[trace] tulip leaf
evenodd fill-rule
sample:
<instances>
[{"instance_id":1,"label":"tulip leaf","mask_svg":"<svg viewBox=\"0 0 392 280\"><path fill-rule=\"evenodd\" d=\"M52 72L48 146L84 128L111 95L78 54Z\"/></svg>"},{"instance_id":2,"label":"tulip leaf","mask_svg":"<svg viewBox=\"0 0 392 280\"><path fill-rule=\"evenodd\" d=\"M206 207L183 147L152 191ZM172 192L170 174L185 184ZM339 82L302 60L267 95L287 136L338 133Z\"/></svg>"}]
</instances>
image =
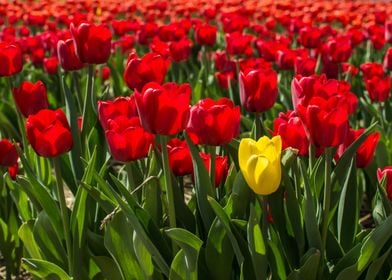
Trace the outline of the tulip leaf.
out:
<instances>
[{"instance_id":1,"label":"tulip leaf","mask_svg":"<svg viewBox=\"0 0 392 280\"><path fill-rule=\"evenodd\" d=\"M80 185L83 189L85 189L94 200L98 202L98 203L106 213L110 213L116 205L113 200L112 200L106 196L103 192L87 184L82 182Z\"/></svg>"},{"instance_id":2,"label":"tulip leaf","mask_svg":"<svg viewBox=\"0 0 392 280\"><path fill-rule=\"evenodd\" d=\"M217 216L217 218L221 221L225 228L229 238L233 247L234 252L237 259L238 264L240 265L244 262L244 258L237 241L232 231L231 227L231 223L229 218L222 207L220 206L216 200L211 197L208 197L208 201Z\"/></svg>"},{"instance_id":3,"label":"tulip leaf","mask_svg":"<svg viewBox=\"0 0 392 280\"><path fill-rule=\"evenodd\" d=\"M58 280L72 280L72 278L63 270L55 264L52 263L44 260L34 259L22 259L22 265L24 269L25 269L31 274L39 279Z\"/></svg>"},{"instance_id":4,"label":"tulip leaf","mask_svg":"<svg viewBox=\"0 0 392 280\"><path fill-rule=\"evenodd\" d=\"M232 212L230 216L233 218L243 218L248 217L249 207L252 197L252 192L250 188L246 182L242 174L242 172L238 172L233 184L231 196L230 196L232 200Z\"/></svg>"},{"instance_id":5,"label":"tulip leaf","mask_svg":"<svg viewBox=\"0 0 392 280\"><path fill-rule=\"evenodd\" d=\"M18 234L20 238L23 242L24 249L27 251L29 257L35 259L41 259L42 255L38 246L34 239L33 232L34 224L34 220L30 220L25 222L21 225L19 229Z\"/></svg>"},{"instance_id":6,"label":"tulip leaf","mask_svg":"<svg viewBox=\"0 0 392 280\"><path fill-rule=\"evenodd\" d=\"M338 238L339 242L345 251L348 251L352 247L357 230L359 212L358 214L358 194L355 161L354 159L351 159L351 163L341 192L340 199L338 207L337 222L337 226Z\"/></svg>"},{"instance_id":7,"label":"tulip leaf","mask_svg":"<svg viewBox=\"0 0 392 280\"><path fill-rule=\"evenodd\" d=\"M320 257L320 253L321 252L316 249L312 248L309 251L310 253L303 265L298 269L295 269L289 276L288 274L287 280L292 280L313 279L317 279L317 274L319 267Z\"/></svg>"},{"instance_id":8,"label":"tulip leaf","mask_svg":"<svg viewBox=\"0 0 392 280\"><path fill-rule=\"evenodd\" d=\"M121 273L124 280L131 279L141 279L143 275L142 271L137 261L133 245L133 230L127 221L124 214L122 212L118 212L108 224L106 228L104 241L106 247L115 261Z\"/></svg>"},{"instance_id":9,"label":"tulip leaf","mask_svg":"<svg viewBox=\"0 0 392 280\"><path fill-rule=\"evenodd\" d=\"M373 280L377 278L375 277L381 277L380 272L381 269L386 259L391 257L392 247L390 247L385 253L374 261L372 263L369 267L368 271L367 272L365 280ZM386 275L385 275L385 279L391 279Z\"/></svg>"},{"instance_id":10,"label":"tulip leaf","mask_svg":"<svg viewBox=\"0 0 392 280\"><path fill-rule=\"evenodd\" d=\"M140 266L144 273L145 278L151 279L155 279L161 275L159 273L159 275L155 273L155 268L151 254L149 253L147 249L141 241L135 231L134 230L133 237L133 244L135 253Z\"/></svg>"},{"instance_id":11,"label":"tulip leaf","mask_svg":"<svg viewBox=\"0 0 392 280\"><path fill-rule=\"evenodd\" d=\"M267 243L269 248L268 252L268 256L269 262L272 272L272 278L275 279L286 279L286 272L283 257L279 249L275 243L270 240Z\"/></svg>"},{"instance_id":12,"label":"tulip leaf","mask_svg":"<svg viewBox=\"0 0 392 280\"><path fill-rule=\"evenodd\" d=\"M214 215L211 206L208 202L207 197L208 195L212 195L212 187L207 170L202 160L196 147L187 135L185 135L186 142L191 152L194 170L195 184L194 186L196 195L198 208L204 225L205 232L209 232L208 231L213 221Z\"/></svg>"},{"instance_id":13,"label":"tulip leaf","mask_svg":"<svg viewBox=\"0 0 392 280\"><path fill-rule=\"evenodd\" d=\"M203 243L197 236L188 231L184 229L177 228L173 228L165 231L168 236L175 242L177 243L184 252L186 261L186 266L189 273L195 274L197 280L197 271L199 252L201 247Z\"/></svg>"},{"instance_id":14,"label":"tulip leaf","mask_svg":"<svg viewBox=\"0 0 392 280\"><path fill-rule=\"evenodd\" d=\"M8 186L10 190L10 195L12 198L17 208L17 209L22 221L28 221L32 218L31 203L28 196L23 190L20 185L17 181L13 181L8 175L5 179Z\"/></svg>"},{"instance_id":15,"label":"tulip leaf","mask_svg":"<svg viewBox=\"0 0 392 280\"><path fill-rule=\"evenodd\" d=\"M205 252L205 259L208 270L208 274L211 279L218 280L227 280L231 279L232 270L226 268L232 266L233 261L234 257L234 253L233 248L229 239L224 225L219 219L215 219L210 229L208 236Z\"/></svg>"},{"instance_id":16,"label":"tulip leaf","mask_svg":"<svg viewBox=\"0 0 392 280\"><path fill-rule=\"evenodd\" d=\"M344 176L351 162L351 159L354 157L357 150L360 146L367 138L376 126L378 122L376 122L372 124L348 147L340 158L335 167L332 174L331 185L332 187L338 178L344 178Z\"/></svg>"},{"instance_id":17,"label":"tulip leaf","mask_svg":"<svg viewBox=\"0 0 392 280\"><path fill-rule=\"evenodd\" d=\"M190 272L187 268L187 260L185 256L185 252L182 248L181 250L179 250L172 262L170 269L169 280L197 280L197 275L194 273L190 273Z\"/></svg>"},{"instance_id":18,"label":"tulip leaf","mask_svg":"<svg viewBox=\"0 0 392 280\"><path fill-rule=\"evenodd\" d=\"M268 266L268 262L266 254L266 250L264 241L261 229L257 220L255 210L253 205L251 203L250 207L250 211L249 220L247 226L247 233L248 245L251 257L256 278L259 279L266 279L266 274Z\"/></svg>"},{"instance_id":19,"label":"tulip leaf","mask_svg":"<svg viewBox=\"0 0 392 280\"><path fill-rule=\"evenodd\" d=\"M106 279L121 279L122 277L120 272L114 260L108 257L104 256L93 256L92 258L98 266L105 280Z\"/></svg>"}]
</instances>

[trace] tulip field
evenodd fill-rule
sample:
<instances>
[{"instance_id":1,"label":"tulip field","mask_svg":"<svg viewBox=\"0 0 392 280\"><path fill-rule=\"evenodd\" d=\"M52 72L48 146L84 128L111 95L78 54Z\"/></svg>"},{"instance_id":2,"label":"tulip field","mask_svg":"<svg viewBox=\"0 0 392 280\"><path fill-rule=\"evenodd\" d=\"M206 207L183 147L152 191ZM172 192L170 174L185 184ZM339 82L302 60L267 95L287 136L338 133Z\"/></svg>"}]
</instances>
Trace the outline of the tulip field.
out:
<instances>
[{"instance_id":1,"label":"tulip field","mask_svg":"<svg viewBox=\"0 0 392 280\"><path fill-rule=\"evenodd\" d=\"M14 1L0 0L0 279L101 280L163 279L178 280L211 279L215 280L254 279L323 280L348 279L381 280L392 279L392 1L289 0L191 0L114 0Z\"/></svg>"}]
</instances>

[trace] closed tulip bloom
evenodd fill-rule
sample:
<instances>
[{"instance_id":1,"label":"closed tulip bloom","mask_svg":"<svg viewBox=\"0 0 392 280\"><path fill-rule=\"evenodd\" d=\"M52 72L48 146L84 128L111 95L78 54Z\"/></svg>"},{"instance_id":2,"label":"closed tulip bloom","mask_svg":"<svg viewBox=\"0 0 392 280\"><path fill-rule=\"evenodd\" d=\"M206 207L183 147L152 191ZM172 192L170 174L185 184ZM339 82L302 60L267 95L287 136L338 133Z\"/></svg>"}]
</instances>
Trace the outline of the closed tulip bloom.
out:
<instances>
[{"instance_id":1,"label":"closed tulip bloom","mask_svg":"<svg viewBox=\"0 0 392 280\"><path fill-rule=\"evenodd\" d=\"M295 111L287 111L286 113L280 112L278 117L274 121L273 125L274 129L273 131L273 135L281 135L283 149L290 147L298 150L298 154L304 156L308 155L309 145L309 141L307 137L306 132L302 123L301 119L296 115Z\"/></svg>"},{"instance_id":2,"label":"closed tulip bloom","mask_svg":"<svg viewBox=\"0 0 392 280\"><path fill-rule=\"evenodd\" d=\"M45 86L42 81L38 81L34 84L28 81L24 81L18 88L14 88L12 92L16 104L20 112L26 117L30 116L29 115L38 113L40 110L48 108L48 101L47 94Z\"/></svg>"},{"instance_id":3,"label":"closed tulip bloom","mask_svg":"<svg viewBox=\"0 0 392 280\"><path fill-rule=\"evenodd\" d=\"M390 71L392 70L392 47L388 49L385 54L383 62L384 69Z\"/></svg>"},{"instance_id":4,"label":"closed tulip bloom","mask_svg":"<svg viewBox=\"0 0 392 280\"><path fill-rule=\"evenodd\" d=\"M169 46L170 54L171 58L175 61L178 62L187 60L191 53L192 42L188 39L187 38L183 38L182 40L176 41L171 42Z\"/></svg>"},{"instance_id":5,"label":"closed tulip bloom","mask_svg":"<svg viewBox=\"0 0 392 280\"><path fill-rule=\"evenodd\" d=\"M276 191L280 185L281 177L281 156L282 142L280 136L275 136L270 139L266 136L262 136L257 142L253 139L247 138L242 139L239 146L239 163L240 169L245 180L251 189L256 193L262 195L268 195Z\"/></svg>"},{"instance_id":6,"label":"closed tulip bloom","mask_svg":"<svg viewBox=\"0 0 392 280\"><path fill-rule=\"evenodd\" d=\"M349 127L348 116L348 107L346 102L339 96L333 96L327 99L324 99L320 97L313 97L309 102L307 106L300 104L296 107L297 114L299 115L307 130L309 138L317 148L335 147L343 143L348 132Z\"/></svg>"},{"instance_id":7,"label":"closed tulip bloom","mask_svg":"<svg viewBox=\"0 0 392 280\"><path fill-rule=\"evenodd\" d=\"M374 102L385 102L390 97L391 85L391 79L388 75L383 78L377 76L373 76L372 78L365 80L366 88L368 92L370 99Z\"/></svg>"},{"instance_id":8,"label":"closed tulip bloom","mask_svg":"<svg viewBox=\"0 0 392 280\"><path fill-rule=\"evenodd\" d=\"M98 25L83 23L77 27L71 24L70 29L74 42L76 54L82 63L93 64L99 64L106 63L109 58L111 51L111 43L112 35L110 29L105 25Z\"/></svg>"},{"instance_id":9,"label":"closed tulip bloom","mask_svg":"<svg viewBox=\"0 0 392 280\"><path fill-rule=\"evenodd\" d=\"M134 95L128 97L117 97L116 99L107 101L98 101L98 117L102 127L105 131L107 129L109 120L111 119L115 119L118 117L123 116L130 119L134 117L138 117L138 114L135 101Z\"/></svg>"},{"instance_id":10,"label":"closed tulip bloom","mask_svg":"<svg viewBox=\"0 0 392 280\"><path fill-rule=\"evenodd\" d=\"M386 192L389 199L390 200L392 201L392 166L387 166L382 169L378 168L377 171L377 177L379 182L381 183L382 180L385 176L386 182L386 186L385 184L386 190Z\"/></svg>"},{"instance_id":11,"label":"closed tulip bloom","mask_svg":"<svg viewBox=\"0 0 392 280\"><path fill-rule=\"evenodd\" d=\"M190 175L193 171L193 166L192 159L189 148L186 143L186 141L177 138L173 138L168 141L167 147L168 149L169 164L172 171L174 175L179 176Z\"/></svg>"},{"instance_id":12,"label":"closed tulip bloom","mask_svg":"<svg viewBox=\"0 0 392 280\"><path fill-rule=\"evenodd\" d=\"M22 51L18 44L9 43L1 42L0 45L0 77L7 76L11 76L20 72L21 72L23 66L23 62Z\"/></svg>"},{"instance_id":13,"label":"closed tulip bloom","mask_svg":"<svg viewBox=\"0 0 392 280\"><path fill-rule=\"evenodd\" d=\"M182 131L186 126L189 116L189 107L191 92L191 88L189 84L183 84L179 85L175 83L166 83L161 86L158 83L152 82L145 85L142 92L135 91L135 97L137 109L139 114L142 126L150 133L164 135L173 135Z\"/></svg>"},{"instance_id":14,"label":"closed tulip bloom","mask_svg":"<svg viewBox=\"0 0 392 280\"><path fill-rule=\"evenodd\" d=\"M19 157L15 147L9 140L4 138L0 140L0 166L7 166L5 167L16 165Z\"/></svg>"},{"instance_id":15,"label":"closed tulip bloom","mask_svg":"<svg viewBox=\"0 0 392 280\"><path fill-rule=\"evenodd\" d=\"M195 33L195 38L197 43L201 45L212 46L214 46L216 42L217 27L211 25L205 24L206 25L201 25L196 28Z\"/></svg>"},{"instance_id":16,"label":"closed tulip bloom","mask_svg":"<svg viewBox=\"0 0 392 280\"><path fill-rule=\"evenodd\" d=\"M359 168L364 168L368 166L372 161L380 136L380 132L370 133L366 139L359 147L356 152L356 166ZM364 133L365 129L362 128L357 130L354 129L350 129L345 140L343 144L341 144L338 148L335 156L335 160L338 160L349 146Z\"/></svg>"},{"instance_id":17,"label":"closed tulip bloom","mask_svg":"<svg viewBox=\"0 0 392 280\"><path fill-rule=\"evenodd\" d=\"M228 160L228 156L222 156L216 155L215 158L215 180L214 184L216 188L217 188L223 183L227 176L229 168ZM201 152L200 155L203 161L208 172L210 171L210 161L211 157L210 154L206 154Z\"/></svg>"},{"instance_id":18,"label":"closed tulip bloom","mask_svg":"<svg viewBox=\"0 0 392 280\"><path fill-rule=\"evenodd\" d=\"M150 82L155 82L159 84L162 84L164 80L170 64L170 62L162 57L161 55L153 53L149 53L145 55L141 58L138 58L136 54L134 52L129 56L124 73L124 79L128 87L133 90L141 91L146 84Z\"/></svg>"},{"instance_id":19,"label":"closed tulip bloom","mask_svg":"<svg viewBox=\"0 0 392 280\"><path fill-rule=\"evenodd\" d=\"M199 144L205 144L215 146L224 145L228 143L239 134L240 128L240 108L233 103L229 98L222 98L217 101L208 98L201 100L190 109L190 116L186 131L187 133L194 143Z\"/></svg>"},{"instance_id":20,"label":"closed tulip bloom","mask_svg":"<svg viewBox=\"0 0 392 280\"><path fill-rule=\"evenodd\" d=\"M124 116L121 116L114 119L109 119L105 134L110 152L114 159L123 162L127 162L134 161L147 156L150 148L154 143L155 139L154 135L145 131L141 126L138 117L130 118L130 119Z\"/></svg>"},{"instance_id":21,"label":"closed tulip bloom","mask_svg":"<svg viewBox=\"0 0 392 280\"><path fill-rule=\"evenodd\" d=\"M62 68L66 71L73 71L81 69L85 66L84 65L77 56L75 50L74 41L73 39L69 39L65 41L60 40L57 45L57 53L60 64Z\"/></svg>"},{"instance_id":22,"label":"closed tulip bloom","mask_svg":"<svg viewBox=\"0 0 392 280\"><path fill-rule=\"evenodd\" d=\"M310 76L314 74L315 73L315 69L317 64L317 60L313 58L310 58L296 57L294 64L294 69L296 74L304 76Z\"/></svg>"},{"instance_id":23,"label":"closed tulip bloom","mask_svg":"<svg viewBox=\"0 0 392 280\"><path fill-rule=\"evenodd\" d=\"M46 73L50 74L48 75L53 75L57 74L57 71L59 62L57 57L51 57L49 58L45 58L43 61L43 67Z\"/></svg>"},{"instance_id":24,"label":"closed tulip bloom","mask_svg":"<svg viewBox=\"0 0 392 280\"><path fill-rule=\"evenodd\" d=\"M239 74L240 92L240 96L241 104L247 112L263 112L268 110L273 107L276 101L278 95L277 80L277 75L275 71L271 68L267 68L265 69L256 69L248 71L241 71Z\"/></svg>"},{"instance_id":25,"label":"closed tulip bloom","mask_svg":"<svg viewBox=\"0 0 392 280\"><path fill-rule=\"evenodd\" d=\"M365 79L369 79L375 76L379 76L380 77L384 76L384 69L382 64L381 63L373 62L367 62L360 65L360 69Z\"/></svg>"},{"instance_id":26,"label":"closed tulip bloom","mask_svg":"<svg viewBox=\"0 0 392 280\"><path fill-rule=\"evenodd\" d=\"M226 34L225 38L226 42L226 50L228 54L233 55L239 55L252 56L253 52L253 49L251 45L252 42L254 37L252 35L246 34L242 34L239 32L236 32L232 33Z\"/></svg>"},{"instance_id":27,"label":"closed tulip bloom","mask_svg":"<svg viewBox=\"0 0 392 280\"><path fill-rule=\"evenodd\" d=\"M320 29L316 27L307 26L302 28L299 32L299 36L298 40L301 45L307 48L317 48L319 45L321 41L321 37L322 33Z\"/></svg>"},{"instance_id":28,"label":"closed tulip bloom","mask_svg":"<svg viewBox=\"0 0 392 280\"><path fill-rule=\"evenodd\" d=\"M348 36L338 36L331 39L326 43L325 51L330 61L334 63L338 63L347 62L347 61L350 57L352 53L352 46L350 36L346 35Z\"/></svg>"},{"instance_id":29,"label":"closed tulip bloom","mask_svg":"<svg viewBox=\"0 0 392 280\"><path fill-rule=\"evenodd\" d=\"M55 110L44 109L35 114L31 115L27 118L26 125L27 137L29 142L37 154L44 157L55 157L63 154L71 150L73 143L72 134L71 136L70 127L63 111L59 109Z\"/></svg>"},{"instance_id":30,"label":"closed tulip bloom","mask_svg":"<svg viewBox=\"0 0 392 280\"><path fill-rule=\"evenodd\" d=\"M385 23L385 41L389 42L387 43L392 43L392 21L390 21Z\"/></svg>"}]
</instances>

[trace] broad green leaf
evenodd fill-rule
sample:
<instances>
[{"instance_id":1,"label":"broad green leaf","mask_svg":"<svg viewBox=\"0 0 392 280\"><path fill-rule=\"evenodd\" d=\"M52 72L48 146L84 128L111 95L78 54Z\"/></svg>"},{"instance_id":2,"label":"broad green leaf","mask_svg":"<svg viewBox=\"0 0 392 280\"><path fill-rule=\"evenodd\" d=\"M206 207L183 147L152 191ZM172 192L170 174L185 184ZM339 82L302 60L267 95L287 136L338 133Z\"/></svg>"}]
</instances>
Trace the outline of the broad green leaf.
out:
<instances>
[{"instance_id":1,"label":"broad green leaf","mask_svg":"<svg viewBox=\"0 0 392 280\"><path fill-rule=\"evenodd\" d=\"M125 280L132 279L140 279L144 276L139 265L134 251L133 240L132 238L133 234L133 230L127 221L124 214L122 212L118 212L111 221L107 224L105 232L105 246L108 250L115 261L122 274L122 278Z\"/></svg>"},{"instance_id":2,"label":"broad green leaf","mask_svg":"<svg viewBox=\"0 0 392 280\"><path fill-rule=\"evenodd\" d=\"M368 270L367 272L366 279L364 280L372 280L376 279L377 276L380 276L380 271L383 265L387 258L391 257L391 255L392 247L390 247L383 255L378 258L370 265Z\"/></svg>"},{"instance_id":3,"label":"broad green leaf","mask_svg":"<svg viewBox=\"0 0 392 280\"><path fill-rule=\"evenodd\" d=\"M135 253L140 266L143 271L144 275L145 278L150 279L154 279L154 271L155 269L152 257L150 253L149 253L147 249L141 241L135 231L133 234L133 244Z\"/></svg>"},{"instance_id":4,"label":"broad green leaf","mask_svg":"<svg viewBox=\"0 0 392 280\"><path fill-rule=\"evenodd\" d=\"M101 270L101 272L105 279L121 279L122 277L120 272L114 260L111 258L104 256L92 256L93 259Z\"/></svg>"},{"instance_id":5,"label":"broad green leaf","mask_svg":"<svg viewBox=\"0 0 392 280\"><path fill-rule=\"evenodd\" d=\"M252 192L250 188L247 184L241 172L238 172L233 184L231 196L232 202L232 212L230 215L231 218L247 218L249 214L249 207L252 197Z\"/></svg>"},{"instance_id":6,"label":"broad green leaf","mask_svg":"<svg viewBox=\"0 0 392 280\"><path fill-rule=\"evenodd\" d=\"M314 279L317 279L317 274L319 267L320 257L320 253L321 252L316 249L313 248L309 250L311 252L309 258L308 256L304 263L300 268L295 270L291 273L290 274L287 279L290 280Z\"/></svg>"},{"instance_id":7,"label":"broad green leaf","mask_svg":"<svg viewBox=\"0 0 392 280\"><path fill-rule=\"evenodd\" d=\"M32 259L22 259L22 265L24 269L25 269L34 276L40 279L51 280L72 280L72 278L63 270L59 267L53 263L44 260Z\"/></svg>"},{"instance_id":8,"label":"broad green leaf","mask_svg":"<svg viewBox=\"0 0 392 280\"><path fill-rule=\"evenodd\" d=\"M34 220L31 220L24 222L21 226L18 233L20 238L23 242L24 243L23 245L26 250L28 253L29 258L37 259L41 259L42 257L40 250L34 239L33 234Z\"/></svg>"},{"instance_id":9,"label":"broad green leaf","mask_svg":"<svg viewBox=\"0 0 392 280\"><path fill-rule=\"evenodd\" d=\"M287 278L286 273L283 257L280 250L279 249L275 243L270 240L267 242L269 249L268 257L270 265L270 266L272 270L273 279L282 279L282 280Z\"/></svg>"},{"instance_id":10,"label":"broad green leaf","mask_svg":"<svg viewBox=\"0 0 392 280\"><path fill-rule=\"evenodd\" d=\"M170 268L169 280L197 280L197 276L194 274L189 273L187 267L185 254L183 249L180 249L173 260L173 261Z\"/></svg>"}]
</instances>

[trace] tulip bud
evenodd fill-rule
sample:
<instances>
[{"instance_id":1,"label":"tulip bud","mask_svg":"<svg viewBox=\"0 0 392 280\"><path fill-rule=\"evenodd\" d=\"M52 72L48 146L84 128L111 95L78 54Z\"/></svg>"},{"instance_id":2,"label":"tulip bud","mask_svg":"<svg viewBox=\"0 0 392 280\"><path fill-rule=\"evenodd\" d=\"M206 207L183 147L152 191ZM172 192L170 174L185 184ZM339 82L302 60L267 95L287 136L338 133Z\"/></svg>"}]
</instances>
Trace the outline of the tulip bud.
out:
<instances>
[{"instance_id":1,"label":"tulip bud","mask_svg":"<svg viewBox=\"0 0 392 280\"><path fill-rule=\"evenodd\" d=\"M381 183L382 180L385 176L386 182L386 192L389 199L390 200L392 201L392 166L387 166L382 169L378 168L377 171L377 177L379 182Z\"/></svg>"},{"instance_id":2,"label":"tulip bud","mask_svg":"<svg viewBox=\"0 0 392 280\"><path fill-rule=\"evenodd\" d=\"M83 64L76 55L75 50L74 41L71 39L69 39L65 41L60 40L57 45L57 52L60 63L62 68L67 71L71 71L78 70L83 68Z\"/></svg>"},{"instance_id":3,"label":"tulip bud","mask_svg":"<svg viewBox=\"0 0 392 280\"><path fill-rule=\"evenodd\" d=\"M20 72L21 72L23 65L22 51L19 45L11 43L5 43L1 42L0 45L0 77L7 76L11 76Z\"/></svg>"},{"instance_id":4,"label":"tulip bud","mask_svg":"<svg viewBox=\"0 0 392 280\"><path fill-rule=\"evenodd\" d=\"M20 112L26 117L30 116L29 115L38 113L40 110L48 108L48 101L46 89L42 81L38 81L34 84L28 81L24 81L18 88L14 88L12 92L16 104Z\"/></svg>"}]
</instances>

